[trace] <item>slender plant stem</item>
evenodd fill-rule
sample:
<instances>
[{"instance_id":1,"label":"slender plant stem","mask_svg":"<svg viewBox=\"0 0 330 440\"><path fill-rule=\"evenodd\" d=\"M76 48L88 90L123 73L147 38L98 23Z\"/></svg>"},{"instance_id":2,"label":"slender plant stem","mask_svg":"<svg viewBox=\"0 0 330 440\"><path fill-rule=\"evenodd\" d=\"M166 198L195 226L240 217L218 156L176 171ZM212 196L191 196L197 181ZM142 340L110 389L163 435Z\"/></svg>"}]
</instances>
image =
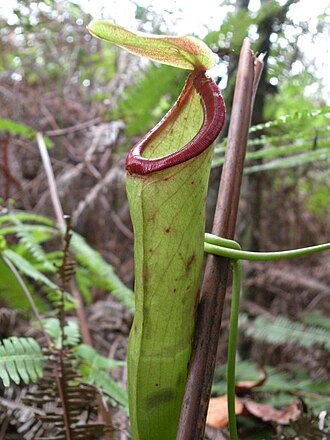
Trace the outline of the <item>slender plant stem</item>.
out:
<instances>
[{"instance_id":1,"label":"slender plant stem","mask_svg":"<svg viewBox=\"0 0 330 440\"><path fill-rule=\"evenodd\" d=\"M55 179L47 148L42 134L39 131L36 135L36 138L38 146L47 178L48 184L50 190L50 194L56 217L58 224L65 228L66 224L64 219L62 207L58 195L57 188Z\"/></svg>"},{"instance_id":2,"label":"slender plant stem","mask_svg":"<svg viewBox=\"0 0 330 440\"><path fill-rule=\"evenodd\" d=\"M38 146L43 163L46 174L52 202L58 224L60 225L63 231L65 231L66 225L60 200L58 194L55 178L51 164L49 155L44 140L43 136L39 131L36 136ZM88 327L86 314L82 298L74 280L70 279L70 290L77 304L77 308L76 311L80 326L83 342L89 345L92 345L92 338Z\"/></svg>"},{"instance_id":3,"label":"slender plant stem","mask_svg":"<svg viewBox=\"0 0 330 440\"><path fill-rule=\"evenodd\" d=\"M232 263L234 268L233 275L232 294L230 318L229 338L228 347L227 374L227 390L228 408L229 430L231 440L238 440L236 417L235 406L235 385L236 363L236 352L238 333L239 306L240 300L241 269L241 264L239 260L233 260Z\"/></svg>"},{"instance_id":4,"label":"slender plant stem","mask_svg":"<svg viewBox=\"0 0 330 440\"><path fill-rule=\"evenodd\" d=\"M236 352L238 333L241 275L241 259L253 261L270 261L285 260L309 255L315 253L325 251L330 249L330 243L286 251L272 252L250 252L242 251L239 244L237 242L210 234L205 234L205 241L204 248L206 252L231 259L234 269L233 274L232 295L230 319L228 350L227 375L227 388L228 410L229 430L231 440L238 440L235 405L235 381L236 359Z\"/></svg>"},{"instance_id":5,"label":"slender plant stem","mask_svg":"<svg viewBox=\"0 0 330 440\"><path fill-rule=\"evenodd\" d=\"M307 256L316 253L329 250L330 248L330 243L323 244L302 248L291 250L272 252L254 252L239 250L228 248L223 245L212 244L208 242L204 242L204 248L205 252L215 255L232 259L237 259L253 261L274 261L285 260Z\"/></svg>"}]
</instances>

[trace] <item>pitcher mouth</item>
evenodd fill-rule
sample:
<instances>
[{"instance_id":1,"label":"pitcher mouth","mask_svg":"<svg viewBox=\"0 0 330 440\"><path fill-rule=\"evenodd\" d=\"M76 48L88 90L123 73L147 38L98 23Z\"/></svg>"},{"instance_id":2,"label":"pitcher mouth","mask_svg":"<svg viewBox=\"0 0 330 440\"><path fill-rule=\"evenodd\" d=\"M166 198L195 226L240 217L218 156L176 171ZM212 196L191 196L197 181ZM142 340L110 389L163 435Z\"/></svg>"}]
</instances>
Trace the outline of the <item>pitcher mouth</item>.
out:
<instances>
[{"instance_id":1,"label":"pitcher mouth","mask_svg":"<svg viewBox=\"0 0 330 440\"><path fill-rule=\"evenodd\" d=\"M185 162L197 156L207 149L215 140L219 134L224 124L225 118L225 104L219 89L215 82L202 71L194 71L188 78L184 88L179 98L173 106L160 122L143 137L130 151L127 157L126 164L126 170L132 174L145 175L171 167ZM142 156L149 143L156 137L159 132L176 118L181 109L186 103L193 88L195 89L200 96L203 109L203 122L197 134L186 144L178 150L164 156L157 158L148 158Z\"/></svg>"}]
</instances>

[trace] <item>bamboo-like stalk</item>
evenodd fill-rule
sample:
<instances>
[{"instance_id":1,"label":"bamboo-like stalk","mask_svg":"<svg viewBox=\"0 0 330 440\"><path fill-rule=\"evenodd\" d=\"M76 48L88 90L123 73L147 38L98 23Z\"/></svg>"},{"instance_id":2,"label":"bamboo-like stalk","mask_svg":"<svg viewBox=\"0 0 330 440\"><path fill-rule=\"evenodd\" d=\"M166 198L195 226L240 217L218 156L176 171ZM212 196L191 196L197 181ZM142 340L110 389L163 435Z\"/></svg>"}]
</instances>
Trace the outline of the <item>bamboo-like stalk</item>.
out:
<instances>
[{"instance_id":1,"label":"bamboo-like stalk","mask_svg":"<svg viewBox=\"0 0 330 440\"><path fill-rule=\"evenodd\" d=\"M218 342L229 269L229 259L208 255L200 301L198 308L197 323L193 350L177 435L177 440L202 440L204 436L207 412L215 365ZM250 124L252 107L255 92L262 69L262 61L255 58L250 49L249 39L245 39L241 50L229 131L227 148L221 180L212 234L230 239L234 237L247 139Z\"/></svg>"}]
</instances>

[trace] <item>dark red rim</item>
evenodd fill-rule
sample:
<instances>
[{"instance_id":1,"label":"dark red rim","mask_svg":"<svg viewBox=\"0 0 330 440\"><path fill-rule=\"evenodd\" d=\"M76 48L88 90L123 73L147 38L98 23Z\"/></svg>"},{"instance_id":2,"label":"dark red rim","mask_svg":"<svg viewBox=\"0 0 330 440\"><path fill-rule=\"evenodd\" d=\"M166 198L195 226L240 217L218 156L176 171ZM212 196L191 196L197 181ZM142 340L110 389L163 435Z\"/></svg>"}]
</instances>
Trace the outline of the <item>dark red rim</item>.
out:
<instances>
[{"instance_id":1,"label":"dark red rim","mask_svg":"<svg viewBox=\"0 0 330 440\"><path fill-rule=\"evenodd\" d=\"M224 124L225 118L225 105L222 96L218 87L212 79L206 76L204 72L194 72L189 76L183 91L175 104L158 124L145 135L129 152L126 162L126 168L129 173L135 174L144 175L165 169L182 163L197 156L207 149L215 140L219 134ZM204 113L204 120L200 130L190 142L177 151L162 157L150 159L141 156L146 147L147 148L149 142L153 140L159 131L176 117L181 108L186 102L193 87L194 87L201 97Z\"/></svg>"}]
</instances>

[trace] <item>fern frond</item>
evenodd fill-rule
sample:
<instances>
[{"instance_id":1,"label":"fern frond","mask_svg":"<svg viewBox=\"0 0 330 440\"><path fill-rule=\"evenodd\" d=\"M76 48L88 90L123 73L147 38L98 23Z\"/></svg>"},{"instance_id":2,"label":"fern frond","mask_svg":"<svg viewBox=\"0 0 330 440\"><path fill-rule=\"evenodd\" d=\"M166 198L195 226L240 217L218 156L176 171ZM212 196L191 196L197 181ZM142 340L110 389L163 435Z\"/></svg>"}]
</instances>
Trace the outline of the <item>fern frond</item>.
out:
<instances>
[{"instance_id":1,"label":"fern frond","mask_svg":"<svg viewBox=\"0 0 330 440\"><path fill-rule=\"evenodd\" d=\"M292 115L283 116L271 121L251 127L250 133L256 132L264 130L260 137L249 140L247 148L246 160L247 164L244 170L245 175L261 171L276 170L286 168L292 168L319 161L326 161L330 159L329 142L329 130L327 117L330 112L330 106L310 113L309 111L298 112ZM226 145L226 139L221 144L216 146L214 159L211 166L215 167L223 164ZM249 160L263 160L263 163L249 166ZM259 146L263 147L256 150L254 147Z\"/></svg>"},{"instance_id":2,"label":"fern frond","mask_svg":"<svg viewBox=\"0 0 330 440\"><path fill-rule=\"evenodd\" d=\"M330 106L326 106L321 109L312 111L305 110L301 112L295 112L294 114L284 115L279 117L274 120L252 126L250 129L250 134L257 131L264 130L276 126L285 125L289 123L300 121L301 122L314 118L318 116L326 115L330 113Z\"/></svg>"},{"instance_id":3,"label":"fern frond","mask_svg":"<svg viewBox=\"0 0 330 440\"><path fill-rule=\"evenodd\" d=\"M301 166L306 164L313 163L317 161L323 161L326 163L330 158L330 150L327 146L326 148L321 148L314 151L310 151L297 155L272 160L263 164L251 166L247 166L244 171L245 174L250 174L255 172L281 169Z\"/></svg>"},{"instance_id":4,"label":"fern frond","mask_svg":"<svg viewBox=\"0 0 330 440\"><path fill-rule=\"evenodd\" d=\"M31 309L31 305L25 294L23 294L21 286L14 275L10 269L1 257L1 252L0 254L0 300L5 304L6 304L13 309L19 310L30 311ZM25 283L30 293L37 308L41 312L46 312L47 308L45 303L34 291L30 286L29 282L25 281Z\"/></svg>"},{"instance_id":5,"label":"fern frond","mask_svg":"<svg viewBox=\"0 0 330 440\"><path fill-rule=\"evenodd\" d=\"M314 310L316 311L307 312L303 313L302 319L305 324L323 328L324 329L330 332L330 318L322 314L320 310Z\"/></svg>"},{"instance_id":6,"label":"fern frond","mask_svg":"<svg viewBox=\"0 0 330 440\"><path fill-rule=\"evenodd\" d=\"M12 136L21 137L31 140L35 139L36 131L30 127L24 124L8 119L4 118L0 118L0 132L7 133ZM53 147L53 142L49 138L45 138L47 148Z\"/></svg>"},{"instance_id":7,"label":"fern frond","mask_svg":"<svg viewBox=\"0 0 330 440\"><path fill-rule=\"evenodd\" d=\"M41 272L34 267L30 262L20 255L10 249L5 249L2 254L7 257L12 263L16 268L20 272L38 282L54 290L58 290L58 286L54 283L47 277Z\"/></svg>"},{"instance_id":8,"label":"fern frond","mask_svg":"<svg viewBox=\"0 0 330 440\"><path fill-rule=\"evenodd\" d=\"M55 348L60 349L62 344L62 333L59 318L47 318L42 320L43 328L54 343ZM63 330L64 334L64 338L63 345L71 347L75 346L79 343L81 336L79 327L76 321L71 319L67 320L66 324Z\"/></svg>"},{"instance_id":9,"label":"fern frond","mask_svg":"<svg viewBox=\"0 0 330 440\"><path fill-rule=\"evenodd\" d=\"M329 400L330 385L328 381L312 379L306 372L296 370L290 373L281 371L277 371L274 367L264 366L266 374L266 380L261 387L255 390L254 394L258 393L258 398L262 400L266 398L267 402L276 405L283 405L292 401L292 393L304 398L309 407L317 411L324 409L325 402ZM254 362L245 360L237 362L236 369L236 381L258 381L259 377L259 366ZM226 393L226 387L227 365L222 365L216 368L215 373L214 383L212 387L212 393L218 395Z\"/></svg>"},{"instance_id":10,"label":"fern frond","mask_svg":"<svg viewBox=\"0 0 330 440\"><path fill-rule=\"evenodd\" d=\"M105 261L99 253L91 248L79 234L73 233L71 241L71 246L77 260L80 264L88 269L93 276L95 281L94 286L106 289L130 311L134 311L134 300L132 291L126 286L124 284L115 273L113 267Z\"/></svg>"},{"instance_id":11,"label":"fern frond","mask_svg":"<svg viewBox=\"0 0 330 440\"><path fill-rule=\"evenodd\" d=\"M33 224L24 224L26 230L32 237L34 241L38 244L42 243L48 240L55 238L60 237L60 231L54 227L52 227L40 224L35 225ZM11 224L2 226L0 221L0 236L12 235L10 234L16 235L19 230L18 226Z\"/></svg>"},{"instance_id":12,"label":"fern frond","mask_svg":"<svg viewBox=\"0 0 330 440\"><path fill-rule=\"evenodd\" d=\"M66 438L75 439L81 439L101 438L104 433L104 429L112 429L111 426L100 423L96 420L97 408L97 391L95 387L82 382L80 377L75 368L75 359L71 351L68 347L64 347L58 350L53 348L47 352L48 359L45 363L43 379L38 383L38 387L31 390L29 394L25 397L24 402L29 403L39 410L39 414L35 414L42 426L42 434L36 438L41 439L62 439Z\"/></svg>"},{"instance_id":13,"label":"fern frond","mask_svg":"<svg viewBox=\"0 0 330 440\"><path fill-rule=\"evenodd\" d=\"M47 288L48 288L47 295L48 298L52 303L55 308L60 302L64 301L65 310L71 310L75 308L76 304L74 300L70 294L66 292L62 292L56 284L54 283L34 266L27 260L18 254L13 251L9 249L5 249L0 255L0 268L2 263L1 254L5 257L14 265L17 270L27 276L36 281ZM0 283L1 286L1 280Z\"/></svg>"},{"instance_id":14,"label":"fern frond","mask_svg":"<svg viewBox=\"0 0 330 440\"><path fill-rule=\"evenodd\" d=\"M128 400L126 391L121 388L109 374L108 370L123 366L126 362L106 358L98 353L91 347L85 344L81 344L74 350L80 361L80 370L84 381L88 383L96 386L101 389L104 393L127 409L128 405Z\"/></svg>"},{"instance_id":15,"label":"fern frond","mask_svg":"<svg viewBox=\"0 0 330 440\"><path fill-rule=\"evenodd\" d=\"M98 353L91 347L85 344L82 344L75 348L75 352L80 362L80 370L84 381L88 383L96 386L102 390L107 395L126 408L128 407L128 400L126 391L121 388L109 374L108 370L114 369L114 368L125 365L125 362L106 358Z\"/></svg>"},{"instance_id":16,"label":"fern frond","mask_svg":"<svg viewBox=\"0 0 330 440\"><path fill-rule=\"evenodd\" d=\"M16 235L20 242L29 252L38 263L41 263L43 270L47 271L51 273L55 273L56 269L52 263L48 259L47 255L39 244L34 238L32 234L29 231L25 224L20 221L19 219L12 215L11 214L12 221L17 227L16 231Z\"/></svg>"},{"instance_id":17,"label":"fern frond","mask_svg":"<svg viewBox=\"0 0 330 440\"><path fill-rule=\"evenodd\" d=\"M43 371L42 366L42 362L45 358L38 343L33 338L15 337L11 337L3 340L0 346L0 377L5 387L9 386L11 380L18 384L19 384L21 380L26 384L31 382L35 382L38 378L42 377Z\"/></svg>"},{"instance_id":18,"label":"fern frond","mask_svg":"<svg viewBox=\"0 0 330 440\"><path fill-rule=\"evenodd\" d=\"M54 221L51 219L42 215L30 212L24 211L11 211L10 213L6 210L5 210L0 213L0 225L11 222L11 216L15 216L19 221L23 222L27 222L35 223L51 227L54 227L55 225Z\"/></svg>"},{"instance_id":19,"label":"fern frond","mask_svg":"<svg viewBox=\"0 0 330 440\"><path fill-rule=\"evenodd\" d=\"M258 340L265 341L274 344L292 344L307 348L317 345L321 346L330 352L330 332L324 329L311 326L306 326L298 322L292 322L282 316L278 316L272 322L263 316L259 316L253 321L249 321L244 326L243 330L246 335Z\"/></svg>"},{"instance_id":20,"label":"fern frond","mask_svg":"<svg viewBox=\"0 0 330 440\"><path fill-rule=\"evenodd\" d=\"M116 360L107 358L99 354L94 348L89 345L85 344L81 344L76 347L74 351L76 355L78 355L80 359L89 365L92 370L110 370L118 367L122 367L126 365L125 361Z\"/></svg>"},{"instance_id":21,"label":"fern frond","mask_svg":"<svg viewBox=\"0 0 330 440\"><path fill-rule=\"evenodd\" d=\"M84 381L99 388L108 396L112 399L117 402L121 405L126 409L128 408L128 397L126 391L121 388L117 383L109 374L109 373L103 370L97 370L95 371L91 370L88 375L84 377Z\"/></svg>"},{"instance_id":22,"label":"fern frond","mask_svg":"<svg viewBox=\"0 0 330 440\"><path fill-rule=\"evenodd\" d=\"M126 133L130 136L144 133L161 118L170 107L171 103L171 99L178 95L185 80L185 74L170 66L150 64L138 83L126 88L125 93L118 103L119 110L116 115L115 119L125 119L125 127ZM157 83L157 88L150 94L150 84ZM134 104L139 101L138 107ZM169 97L169 91L171 91L171 95Z\"/></svg>"}]
</instances>

